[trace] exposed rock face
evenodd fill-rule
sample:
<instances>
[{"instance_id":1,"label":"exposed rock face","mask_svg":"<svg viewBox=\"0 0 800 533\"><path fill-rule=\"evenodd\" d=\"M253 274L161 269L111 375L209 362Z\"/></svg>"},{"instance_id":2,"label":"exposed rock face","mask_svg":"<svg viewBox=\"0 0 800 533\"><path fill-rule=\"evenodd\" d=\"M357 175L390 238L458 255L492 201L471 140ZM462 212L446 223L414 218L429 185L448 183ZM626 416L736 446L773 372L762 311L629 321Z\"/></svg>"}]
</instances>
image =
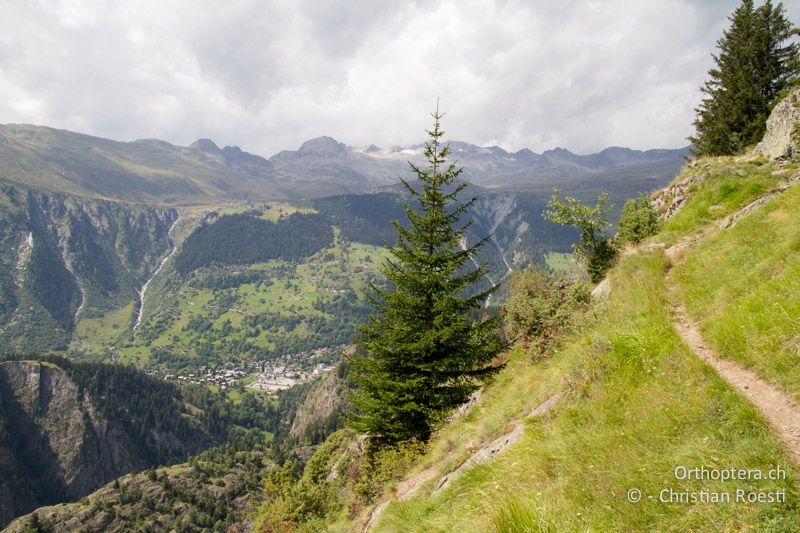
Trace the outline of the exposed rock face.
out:
<instances>
[{"instance_id":1,"label":"exposed rock face","mask_svg":"<svg viewBox=\"0 0 800 533\"><path fill-rule=\"evenodd\" d=\"M0 449L3 475L0 479L0 495L7 494L13 497L0 499L0 523L6 523L15 516L43 503L53 503L64 498L76 499L123 473L148 466L143 459L132 455L133 442L122 428L102 417L85 392L80 391L61 368L44 364L13 361L0 364L0 400L7 430Z\"/></svg>"},{"instance_id":2,"label":"exposed rock face","mask_svg":"<svg viewBox=\"0 0 800 533\"><path fill-rule=\"evenodd\" d=\"M138 289L168 250L170 245L168 230L179 214L175 209L134 206L67 195L42 193L0 184L0 344L25 354L66 348L78 319L123 306L136 299Z\"/></svg>"},{"instance_id":3,"label":"exposed rock face","mask_svg":"<svg viewBox=\"0 0 800 533\"><path fill-rule=\"evenodd\" d=\"M661 220L666 220L670 218L682 208L690 196L690 186L702 180L699 175L691 174L660 191L653 201L653 204Z\"/></svg>"},{"instance_id":4,"label":"exposed rock face","mask_svg":"<svg viewBox=\"0 0 800 533\"><path fill-rule=\"evenodd\" d=\"M298 442L315 443L336 428L338 416L344 411L346 406L345 393L345 381L335 369L323 377L311 391L305 401L299 406L290 431L290 437Z\"/></svg>"},{"instance_id":5,"label":"exposed rock face","mask_svg":"<svg viewBox=\"0 0 800 533\"><path fill-rule=\"evenodd\" d=\"M97 399L81 387L61 368L44 362L8 361L0 364L0 527L14 518L39 506L78 499L121 475L151 467L137 430L126 426L123 421L106 417ZM178 446L188 454L206 443L200 433L192 435L190 444L181 443L172 433L152 433L158 429L144 427L140 432L150 432L168 447Z\"/></svg>"},{"instance_id":6,"label":"exposed rock face","mask_svg":"<svg viewBox=\"0 0 800 533\"><path fill-rule=\"evenodd\" d=\"M800 88L793 91L776 105L768 118L766 131L762 141L756 146L755 154L761 154L771 159L790 158L800 154L800 106Z\"/></svg>"}]
</instances>

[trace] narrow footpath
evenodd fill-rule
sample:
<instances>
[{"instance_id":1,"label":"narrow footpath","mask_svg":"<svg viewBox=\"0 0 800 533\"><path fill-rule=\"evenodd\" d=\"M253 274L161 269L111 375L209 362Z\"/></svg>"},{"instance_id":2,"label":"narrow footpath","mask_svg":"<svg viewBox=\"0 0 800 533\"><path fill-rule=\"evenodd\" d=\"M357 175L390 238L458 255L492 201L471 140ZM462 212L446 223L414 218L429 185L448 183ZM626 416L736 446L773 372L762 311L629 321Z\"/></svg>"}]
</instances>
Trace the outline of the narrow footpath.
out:
<instances>
[{"instance_id":1,"label":"narrow footpath","mask_svg":"<svg viewBox=\"0 0 800 533\"><path fill-rule=\"evenodd\" d=\"M667 288L673 296L671 315L674 327L685 343L702 359L714 368L721 377L746 398L759 410L788 448L795 463L800 465L800 407L791 396L776 386L762 379L752 371L732 361L720 358L705 342L697 325L689 316L680 298L679 288L669 272L667 276Z\"/></svg>"}]
</instances>

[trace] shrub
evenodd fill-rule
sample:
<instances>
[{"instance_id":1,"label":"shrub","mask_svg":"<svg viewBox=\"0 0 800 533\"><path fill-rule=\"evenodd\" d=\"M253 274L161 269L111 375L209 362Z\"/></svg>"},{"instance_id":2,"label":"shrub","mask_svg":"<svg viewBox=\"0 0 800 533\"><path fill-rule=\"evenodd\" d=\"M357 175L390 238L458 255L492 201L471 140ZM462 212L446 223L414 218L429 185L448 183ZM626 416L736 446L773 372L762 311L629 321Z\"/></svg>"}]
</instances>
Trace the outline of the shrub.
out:
<instances>
[{"instance_id":1,"label":"shrub","mask_svg":"<svg viewBox=\"0 0 800 533\"><path fill-rule=\"evenodd\" d=\"M534 269L528 269L514 274L511 283L511 296L504 309L504 327L506 335L509 339L521 342L527 353L534 357L544 357L553 348L561 334L573 321L576 314L587 306L591 299L589 291L584 284L557 278Z\"/></svg>"},{"instance_id":2,"label":"shrub","mask_svg":"<svg viewBox=\"0 0 800 533\"><path fill-rule=\"evenodd\" d=\"M573 245L575 255L578 260L586 264L590 280L594 283L600 282L608 269L612 266L617 254L617 250L613 243L607 237L605 232L609 225L607 216L612 207L606 205L608 194L603 192L598 198L594 206L584 204L575 198L569 197L561 198L558 189L554 189L554 194L549 201L543 215L545 219L551 222L567 226L574 226L581 231L580 241Z\"/></svg>"},{"instance_id":3,"label":"shrub","mask_svg":"<svg viewBox=\"0 0 800 533\"><path fill-rule=\"evenodd\" d=\"M636 199L629 199L625 204L622 210L619 223L619 227L616 238L617 243L632 243L637 244L644 239L657 233L660 225L658 214L646 195L643 195Z\"/></svg>"},{"instance_id":4,"label":"shrub","mask_svg":"<svg viewBox=\"0 0 800 533\"><path fill-rule=\"evenodd\" d=\"M618 254L618 250L614 243L605 237L598 240L596 244L592 255L588 258L587 265L587 271L589 278L592 283L598 283L603 280L607 271L613 266Z\"/></svg>"}]
</instances>

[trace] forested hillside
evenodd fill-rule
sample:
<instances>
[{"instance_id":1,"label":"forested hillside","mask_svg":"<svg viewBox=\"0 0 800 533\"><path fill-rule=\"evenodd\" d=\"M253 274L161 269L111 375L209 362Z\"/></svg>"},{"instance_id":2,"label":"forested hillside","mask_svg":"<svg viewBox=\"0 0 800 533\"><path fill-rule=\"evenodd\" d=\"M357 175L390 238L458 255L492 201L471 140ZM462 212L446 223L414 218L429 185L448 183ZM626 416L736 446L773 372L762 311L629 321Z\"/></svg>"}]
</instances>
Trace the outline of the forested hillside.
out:
<instances>
[{"instance_id":1,"label":"forested hillside","mask_svg":"<svg viewBox=\"0 0 800 533\"><path fill-rule=\"evenodd\" d=\"M0 187L0 240L2 247L0 254L0 336L3 352L66 349L78 319L96 317L136 300L136 292L146 276L153 270L169 245L168 231L177 216L177 211L59 195L48 195L5 185Z\"/></svg>"},{"instance_id":2,"label":"forested hillside","mask_svg":"<svg viewBox=\"0 0 800 533\"><path fill-rule=\"evenodd\" d=\"M304 259L333 243L333 232L331 226L325 223L319 215L294 213L275 222L247 215L223 215L211 224L200 227L184 241L180 253L175 259L175 270L184 275L198 268L218 264L246 265L265 262L275 259L282 259L296 262Z\"/></svg>"},{"instance_id":3,"label":"forested hillside","mask_svg":"<svg viewBox=\"0 0 800 533\"><path fill-rule=\"evenodd\" d=\"M260 499L262 483L276 463L293 462L308 456L309 448L298 447L310 442L318 443L341 425L341 406L334 403L340 391L331 389L331 384L342 382L343 366L317 382L303 384L281 392L272 401L251 392L237 390L227 395L210 393L206 387L178 387L148 377L131 369L110 365L73 364L61 358L48 361L31 361L23 363L30 369L46 367L50 376L63 371L52 362L64 367L69 380L62 379L52 387L54 395L63 397L74 383L98 408L98 413L89 413L93 420L103 416L113 427L115 415L142 425L140 432L163 438L163 431L175 429L174 413L197 432L191 445L195 453L212 442L216 445L191 457L185 463L172 464L186 456L172 457L167 461L143 463L134 469L119 466L118 478L88 495L85 490L64 495L34 475L32 479L23 480L27 460L33 460L30 453L6 446L27 438L0 433L0 464L5 484L0 481L0 506L3 523L35 502L43 507L11 524L8 531L24 531L37 527L51 531L70 532L78 528L97 528L106 531L127 531L139 529L196 531L244 526L254 503ZM0 400L0 428L19 431L10 421L16 416ZM51 442L60 436L40 410L35 421L49 433ZM123 436L116 432L99 444L115 450ZM116 402L133 406L139 414L120 413ZM89 468L75 460L67 465L68 479L76 468ZM66 437L57 442L65 444L82 435L68 430ZM64 408L51 400L48 410L64 415ZM56 448L58 459L71 453L65 449ZM176 432L168 442L174 443L186 433ZM85 496L73 503L51 505L55 502L76 500L78 496ZM77 450L80 460L86 459L87 453ZM105 466L101 457L99 467Z\"/></svg>"},{"instance_id":4,"label":"forested hillside","mask_svg":"<svg viewBox=\"0 0 800 533\"><path fill-rule=\"evenodd\" d=\"M265 428L269 426L270 412L259 405L244 403L235 407L222 396L212 394L206 389L183 389L156 379L132 368L113 365L73 363L64 358L51 357L35 360L8 360L0 364L0 522L4 523L39 506L77 499L119 476L152 467L182 461L211 445L223 442L234 425Z\"/></svg>"}]
</instances>

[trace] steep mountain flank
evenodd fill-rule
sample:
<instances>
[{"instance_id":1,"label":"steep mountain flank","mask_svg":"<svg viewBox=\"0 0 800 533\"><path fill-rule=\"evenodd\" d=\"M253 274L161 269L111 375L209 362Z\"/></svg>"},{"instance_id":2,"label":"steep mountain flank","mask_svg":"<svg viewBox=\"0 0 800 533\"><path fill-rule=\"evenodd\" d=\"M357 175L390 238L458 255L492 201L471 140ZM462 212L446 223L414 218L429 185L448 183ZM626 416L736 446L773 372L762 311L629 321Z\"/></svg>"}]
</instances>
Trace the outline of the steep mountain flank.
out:
<instances>
[{"instance_id":1,"label":"steep mountain flank","mask_svg":"<svg viewBox=\"0 0 800 533\"><path fill-rule=\"evenodd\" d=\"M143 207L58 194L47 194L4 185L0 189L0 292L0 340L4 351L19 350L28 351L66 348L78 319L84 317L89 318L123 306L136 299L137 290L157 265L170 246L168 230L179 214L174 209Z\"/></svg>"},{"instance_id":2,"label":"steep mountain flank","mask_svg":"<svg viewBox=\"0 0 800 533\"><path fill-rule=\"evenodd\" d=\"M191 413L174 387L159 383L136 370L97 365L72 365L64 361L61 366L46 362L26 361L7 361L0 364L0 521L3 525L14 517L41 505L77 499L121 475L172 460L184 459L214 442L215 437L207 430L200 412Z\"/></svg>"},{"instance_id":3,"label":"steep mountain flank","mask_svg":"<svg viewBox=\"0 0 800 533\"><path fill-rule=\"evenodd\" d=\"M337 369L328 373L311 389L306 397L297 409L289 434L291 441L303 444L317 444L341 425L341 417L347 406L345 397L347 385L344 365L340 364Z\"/></svg>"},{"instance_id":4,"label":"steep mountain flank","mask_svg":"<svg viewBox=\"0 0 800 533\"><path fill-rule=\"evenodd\" d=\"M203 454L189 463L124 476L92 493L79 502L43 507L14 521L3 531L12 532L24 532L37 528L55 533L70 533L76 531L95 531L112 532L145 531L161 532L174 531L248 531L247 514L271 465L263 452L238 452L232 462L212 452Z\"/></svg>"},{"instance_id":5,"label":"steep mountain flank","mask_svg":"<svg viewBox=\"0 0 800 533\"><path fill-rule=\"evenodd\" d=\"M280 197L272 178L273 167L266 159L243 152L237 147L218 148L209 141L200 141L189 147L178 147L162 141L150 139L127 143L39 126L9 124L0 126L0 180L45 191L67 193L90 197L165 205L205 203L212 200Z\"/></svg>"}]
</instances>

